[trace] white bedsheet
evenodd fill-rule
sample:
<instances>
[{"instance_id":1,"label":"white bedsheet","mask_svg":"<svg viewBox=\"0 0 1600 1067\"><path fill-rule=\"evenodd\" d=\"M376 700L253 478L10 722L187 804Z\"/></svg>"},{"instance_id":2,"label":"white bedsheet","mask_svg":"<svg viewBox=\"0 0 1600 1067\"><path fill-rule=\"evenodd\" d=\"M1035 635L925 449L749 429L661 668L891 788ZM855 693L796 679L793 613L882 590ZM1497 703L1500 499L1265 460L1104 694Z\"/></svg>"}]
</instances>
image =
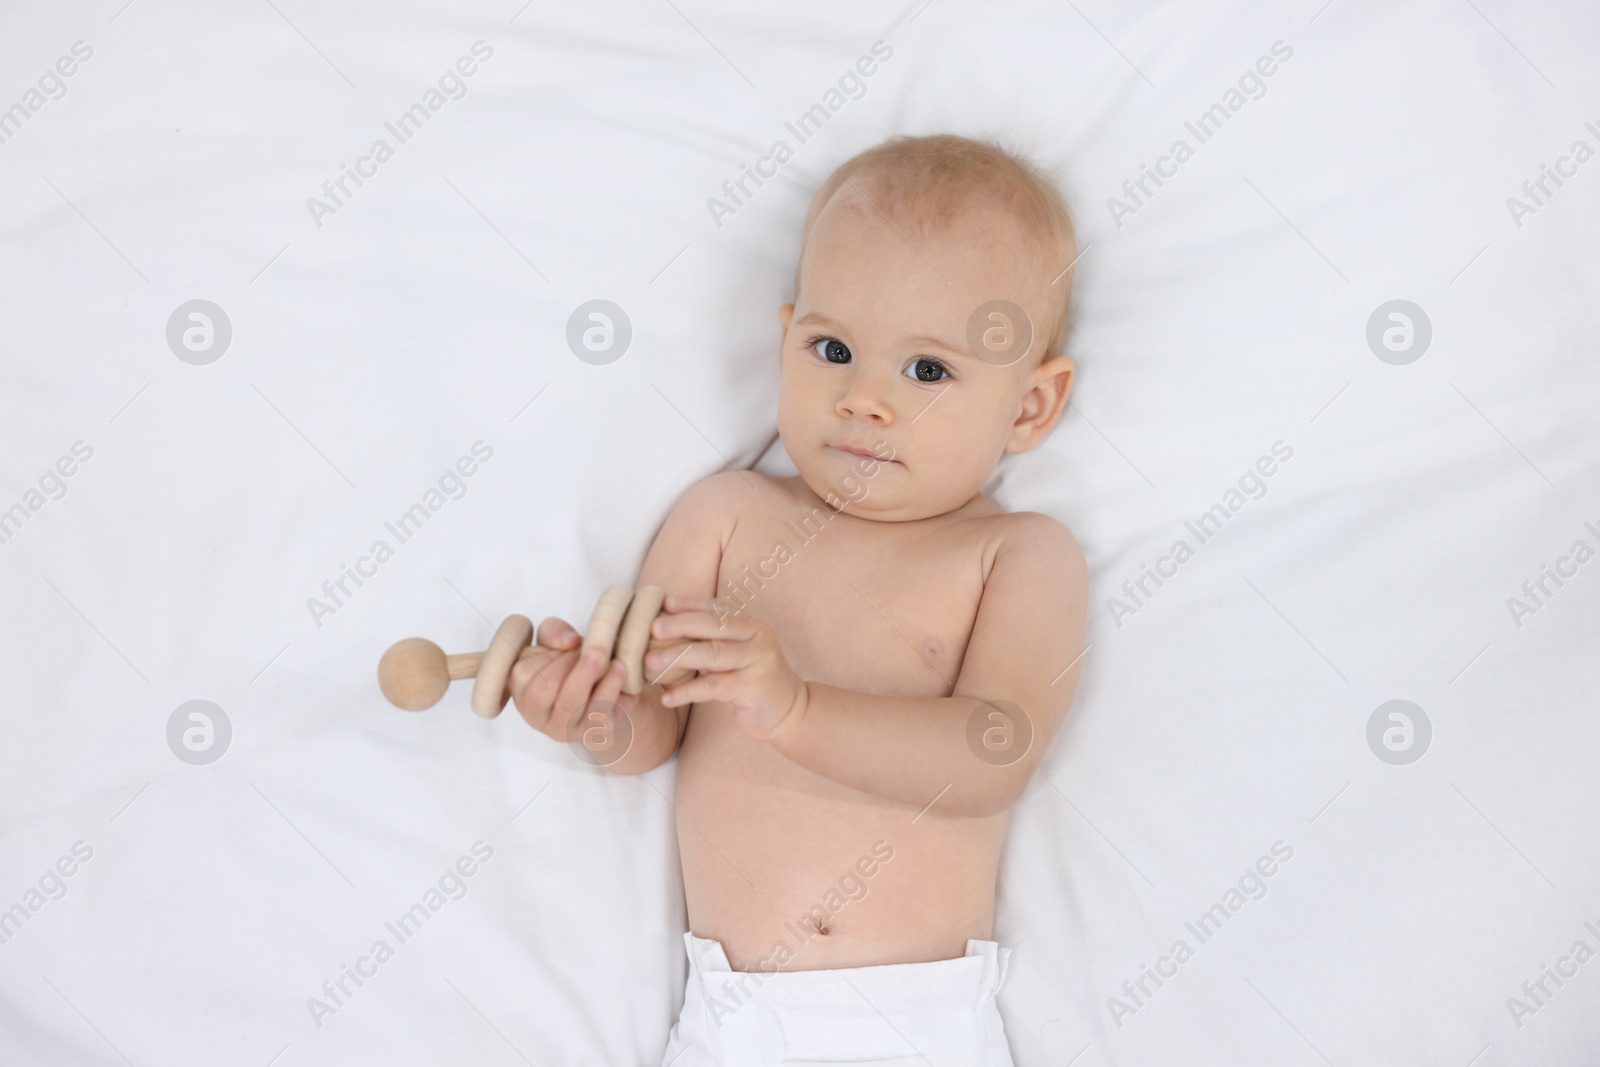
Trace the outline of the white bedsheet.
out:
<instances>
[{"instance_id":1,"label":"white bedsheet","mask_svg":"<svg viewBox=\"0 0 1600 1067\"><path fill-rule=\"evenodd\" d=\"M994 937L1015 951L1000 1002L1018 1064L1582 1065L1600 1055L1600 961L1570 957L1575 941L1600 952L1598 829L1600 565L1570 550L1600 547L1598 162L1571 150L1600 148L1600 13L1583 3L1052 4L806 5L805 12L708 0L648 4L96 1L10 6L0 18L0 156L0 510L22 505L0 546L0 910L0 1062L23 1064L657 1064L682 994L684 913L670 802L676 765L624 780L585 767L510 716L484 724L458 689L426 715L384 705L372 674L385 645L412 632L467 651L511 611L583 619L604 583L632 580L655 527L685 485L728 464L753 464L774 434L775 340L809 193L844 157L899 131L999 135L1045 162L1072 196L1083 246L1071 349L1082 370L1072 409L1046 446L1004 465L993 488L1003 505L1052 513L1076 531L1093 567L1090 642L1075 710L1011 822ZM567 350L568 316L595 298L625 309L633 341L619 362L590 366ZM1424 709L1433 737L1420 761L1391 766L1368 749L1368 718L1397 698ZM232 734L221 760L190 766L168 747L168 720L192 699L222 707ZM1424 309L1432 342L1415 363L1383 362L1367 344L1368 317L1392 299ZM168 318L197 298L225 311L232 340L215 363L182 362L167 343ZM783 139L793 156L735 203L723 191ZM394 951L336 999L325 990L383 940ZM1217 503L1231 517L1204 545L1184 526ZM785 124L833 102L827 122L802 145ZM429 518L402 543L385 526L421 502ZM386 925L419 902L430 918L402 942ZM880 41L890 54L859 82L840 79ZM1569 572L1534 602L1522 589L1549 565ZM1273 476L1228 494L1281 441ZM334 599L322 589L357 564L371 576ZM1227 919L1204 940L1187 927L1217 903ZM418 103L427 119L403 141L388 127ZM1145 564L1177 574L1130 597ZM1185 124L1223 105L1205 142ZM1161 563L1181 537L1194 557Z\"/></svg>"}]
</instances>

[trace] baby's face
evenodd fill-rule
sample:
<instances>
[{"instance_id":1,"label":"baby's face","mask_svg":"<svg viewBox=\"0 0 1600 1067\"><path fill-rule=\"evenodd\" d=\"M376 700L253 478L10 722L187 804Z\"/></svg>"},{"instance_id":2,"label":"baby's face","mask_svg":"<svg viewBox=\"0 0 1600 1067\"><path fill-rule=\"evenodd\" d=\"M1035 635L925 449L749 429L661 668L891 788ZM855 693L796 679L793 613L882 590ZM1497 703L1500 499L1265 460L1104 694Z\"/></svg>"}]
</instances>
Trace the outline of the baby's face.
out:
<instances>
[{"instance_id":1,"label":"baby's face","mask_svg":"<svg viewBox=\"0 0 1600 1067\"><path fill-rule=\"evenodd\" d=\"M929 232L915 231L899 220L892 224L846 185L815 219L801 267L797 304L784 306L779 428L786 449L807 485L821 497L844 502L846 512L875 520L902 521L942 514L960 507L982 490L1001 454L1032 448L1058 417L1071 381L1070 359L1039 360L1050 326L1050 276L1023 251L1033 247L1017 222L997 209L977 209ZM1021 308L1031 321L1034 340L1027 354L975 355L968 339L969 323L981 306L1000 299ZM1004 320L984 318L984 326L1005 327ZM893 460L871 465L871 454Z\"/></svg>"}]
</instances>

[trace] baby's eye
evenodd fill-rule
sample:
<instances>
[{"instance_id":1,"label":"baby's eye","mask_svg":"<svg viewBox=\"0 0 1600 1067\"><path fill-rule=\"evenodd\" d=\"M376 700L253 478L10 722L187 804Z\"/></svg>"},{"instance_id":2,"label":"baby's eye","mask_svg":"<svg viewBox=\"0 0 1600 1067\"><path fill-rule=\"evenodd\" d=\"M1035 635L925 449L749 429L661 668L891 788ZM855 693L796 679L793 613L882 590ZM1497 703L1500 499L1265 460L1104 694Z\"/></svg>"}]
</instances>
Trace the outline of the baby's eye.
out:
<instances>
[{"instance_id":1,"label":"baby's eye","mask_svg":"<svg viewBox=\"0 0 1600 1067\"><path fill-rule=\"evenodd\" d=\"M945 365L936 359L923 357L915 360L906 369L906 374L914 380L927 383L936 383L951 377Z\"/></svg>"},{"instance_id":2,"label":"baby's eye","mask_svg":"<svg viewBox=\"0 0 1600 1067\"><path fill-rule=\"evenodd\" d=\"M840 364L850 363L851 353L848 347L839 340L831 338L822 338L813 343L812 347L820 357L831 363Z\"/></svg>"}]
</instances>

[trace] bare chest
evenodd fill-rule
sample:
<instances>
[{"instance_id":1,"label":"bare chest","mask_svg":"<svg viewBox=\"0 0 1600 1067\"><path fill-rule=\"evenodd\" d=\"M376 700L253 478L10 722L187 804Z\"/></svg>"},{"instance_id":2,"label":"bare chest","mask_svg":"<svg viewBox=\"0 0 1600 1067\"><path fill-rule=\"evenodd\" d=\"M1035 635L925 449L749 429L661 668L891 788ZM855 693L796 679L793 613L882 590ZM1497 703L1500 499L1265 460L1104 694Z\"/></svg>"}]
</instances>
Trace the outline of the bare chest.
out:
<instances>
[{"instance_id":1,"label":"bare chest","mask_svg":"<svg viewBox=\"0 0 1600 1067\"><path fill-rule=\"evenodd\" d=\"M765 622L777 633L790 664L803 678L868 693L911 696L943 696L951 693L964 655L982 593L982 542L963 526L872 523L821 506L808 510L800 502L776 502L742 519L723 555L717 591L729 608Z\"/></svg>"}]
</instances>

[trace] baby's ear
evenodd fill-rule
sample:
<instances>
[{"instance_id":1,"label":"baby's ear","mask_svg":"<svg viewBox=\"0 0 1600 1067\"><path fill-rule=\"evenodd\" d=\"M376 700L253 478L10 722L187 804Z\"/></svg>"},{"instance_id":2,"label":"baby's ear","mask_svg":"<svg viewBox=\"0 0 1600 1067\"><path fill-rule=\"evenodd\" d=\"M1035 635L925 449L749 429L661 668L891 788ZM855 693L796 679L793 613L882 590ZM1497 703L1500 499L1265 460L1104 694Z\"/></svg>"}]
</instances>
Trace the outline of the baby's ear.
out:
<instances>
[{"instance_id":1,"label":"baby's ear","mask_svg":"<svg viewBox=\"0 0 1600 1067\"><path fill-rule=\"evenodd\" d=\"M1065 408L1075 375L1075 363L1069 357L1058 356L1047 359L1031 373L1031 382L1014 425L1011 440L1006 447L1006 452L1024 452L1032 448L1045 438L1060 418Z\"/></svg>"},{"instance_id":2,"label":"baby's ear","mask_svg":"<svg viewBox=\"0 0 1600 1067\"><path fill-rule=\"evenodd\" d=\"M785 334L793 317L794 307L792 303L783 305L780 309L780 320Z\"/></svg>"}]
</instances>

